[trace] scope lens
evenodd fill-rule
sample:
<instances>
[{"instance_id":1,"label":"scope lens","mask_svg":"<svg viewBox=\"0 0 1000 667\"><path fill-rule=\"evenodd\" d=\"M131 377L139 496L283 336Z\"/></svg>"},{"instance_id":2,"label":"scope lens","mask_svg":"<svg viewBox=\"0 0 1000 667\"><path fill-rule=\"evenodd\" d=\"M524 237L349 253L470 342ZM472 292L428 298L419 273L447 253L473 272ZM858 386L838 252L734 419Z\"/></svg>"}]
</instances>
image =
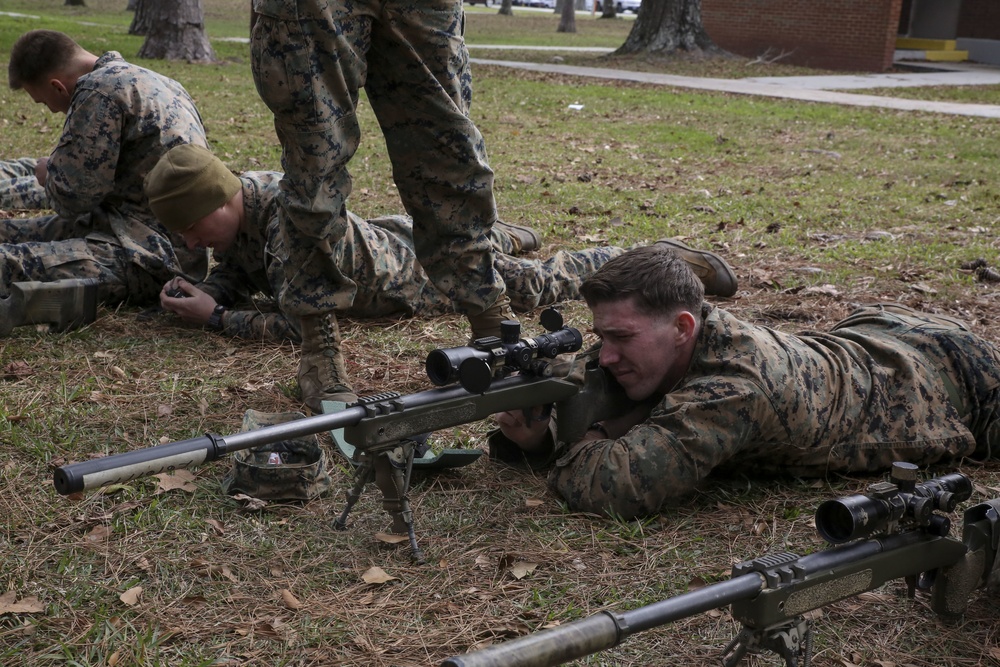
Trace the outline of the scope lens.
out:
<instances>
[{"instance_id":1,"label":"scope lens","mask_svg":"<svg viewBox=\"0 0 1000 667\"><path fill-rule=\"evenodd\" d=\"M817 510L815 520L817 530L824 539L832 544L839 544L850 540L855 530L854 516L849 508L837 500L829 500L821 504Z\"/></svg>"}]
</instances>

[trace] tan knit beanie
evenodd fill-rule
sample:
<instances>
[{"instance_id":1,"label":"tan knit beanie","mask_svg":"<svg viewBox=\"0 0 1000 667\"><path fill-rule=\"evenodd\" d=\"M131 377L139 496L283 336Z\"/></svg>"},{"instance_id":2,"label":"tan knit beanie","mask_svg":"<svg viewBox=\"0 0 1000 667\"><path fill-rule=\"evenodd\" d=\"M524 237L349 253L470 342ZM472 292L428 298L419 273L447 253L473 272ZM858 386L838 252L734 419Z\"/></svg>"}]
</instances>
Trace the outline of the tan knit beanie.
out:
<instances>
[{"instance_id":1,"label":"tan knit beanie","mask_svg":"<svg viewBox=\"0 0 1000 667\"><path fill-rule=\"evenodd\" d=\"M242 187L241 181L217 158L208 149L192 144L182 144L171 149L163 155L144 180L145 191L152 211L162 225L172 232L183 232L230 200Z\"/></svg>"}]
</instances>

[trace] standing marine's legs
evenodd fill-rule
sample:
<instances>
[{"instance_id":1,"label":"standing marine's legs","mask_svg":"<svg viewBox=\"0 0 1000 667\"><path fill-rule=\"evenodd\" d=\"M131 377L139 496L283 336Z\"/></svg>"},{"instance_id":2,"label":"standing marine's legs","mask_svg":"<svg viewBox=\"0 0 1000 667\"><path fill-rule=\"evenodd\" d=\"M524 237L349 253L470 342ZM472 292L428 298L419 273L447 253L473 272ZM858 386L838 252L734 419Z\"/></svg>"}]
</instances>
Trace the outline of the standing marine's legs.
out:
<instances>
[{"instance_id":1,"label":"standing marine's legs","mask_svg":"<svg viewBox=\"0 0 1000 667\"><path fill-rule=\"evenodd\" d=\"M494 265L495 260L489 234L498 216L492 190L494 175L488 164L484 139L468 115L468 54L464 41L464 15L461 0L435 4L433 8L407 0L388 0L382 4L382 14L373 25L366 91L383 132L393 167L393 177L405 207L413 222L416 255L436 287L468 315L474 337L499 334L499 323L510 315L504 284Z\"/></svg>"},{"instance_id":2,"label":"standing marine's legs","mask_svg":"<svg viewBox=\"0 0 1000 667\"><path fill-rule=\"evenodd\" d=\"M346 275L336 261L333 248L344 242L347 199L352 187L347 165L360 143L360 130L355 113L360 88L363 84L371 18L367 0L345 3L308 2L290 3L277 0L254 0L255 20L251 34L252 69L258 93L274 115L275 129L282 146L283 175L279 195L281 235L287 253L284 284L277 298L284 314L298 318L303 339L298 377L303 400L313 412L321 412L323 400L351 402L356 398L348 382L334 310L351 307L357 288L352 276Z\"/></svg>"}]
</instances>

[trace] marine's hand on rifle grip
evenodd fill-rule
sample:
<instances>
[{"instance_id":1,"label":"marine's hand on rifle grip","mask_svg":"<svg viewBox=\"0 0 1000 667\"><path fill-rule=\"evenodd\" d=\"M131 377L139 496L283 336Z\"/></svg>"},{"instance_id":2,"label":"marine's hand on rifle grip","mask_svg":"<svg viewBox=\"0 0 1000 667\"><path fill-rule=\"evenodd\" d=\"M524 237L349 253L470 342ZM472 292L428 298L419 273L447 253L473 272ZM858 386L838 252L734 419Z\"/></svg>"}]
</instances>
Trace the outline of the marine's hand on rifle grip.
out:
<instances>
[{"instance_id":1,"label":"marine's hand on rifle grip","mask_svg":"<svg viewBox=\"0 0 1000 667\"><path fill-rule=\"evenodd\" d=\"M500 412L494 415L504 436L516 444L524 451L534 451L546 444L551 414L551 404L522 410Z\"/></svg>"}]
</instances>

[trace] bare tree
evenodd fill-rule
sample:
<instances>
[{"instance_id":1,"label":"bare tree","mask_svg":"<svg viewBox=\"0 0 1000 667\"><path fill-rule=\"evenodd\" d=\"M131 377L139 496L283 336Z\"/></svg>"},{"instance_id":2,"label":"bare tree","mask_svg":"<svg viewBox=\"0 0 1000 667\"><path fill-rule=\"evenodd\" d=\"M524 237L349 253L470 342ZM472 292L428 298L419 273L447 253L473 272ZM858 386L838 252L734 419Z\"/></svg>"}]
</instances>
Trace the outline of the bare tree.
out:
<instances>
[{"instance_id":1,"label":"bare tree","mask_svg":"<svg viewBox=\"0 0 1000 667\"><path fill-rule=\"evenodd\" d=\"M138 53L138 57L173 60L186 60L190 62L213 62L217 60L204 29L203 8L200 0L138 0L133 26L137 24L142 13L146 31L146 38Z\"/></svg>"},{"instance_id":2,"label":"bare tree","mask_svg":"<svg viewBox=\"0 0 1000 667\"><path fill-rule=\"evenodd\" d=\"M667 55L682 52L692 55L722 55L726 53L712 42L702 25L701 0L643 0L636 19L624 44L615 51L614 56L637 53L652 53Z\"/></svg>"},{"instance_id":3,"label":"bare tree","mask_svg":"<svg viewBox=\"0 0 1000 667\"><path fill-rule=\"evenodd\" d=\"M560 12L560 20L557 28L557 32L566 33L576 33L575 14L575 0L562 0L562 6Z\"/></svg>"},{"instance_id":4,"label":"bare tree","mask_svg":"<svg viewBox=\"0 0 1000 667\"><path fill-rule=\"evenodd\" d=\"M512 0L502 0L498 14L502 15L513 16L513 9Z\"/></svg>"}]
</instances>

